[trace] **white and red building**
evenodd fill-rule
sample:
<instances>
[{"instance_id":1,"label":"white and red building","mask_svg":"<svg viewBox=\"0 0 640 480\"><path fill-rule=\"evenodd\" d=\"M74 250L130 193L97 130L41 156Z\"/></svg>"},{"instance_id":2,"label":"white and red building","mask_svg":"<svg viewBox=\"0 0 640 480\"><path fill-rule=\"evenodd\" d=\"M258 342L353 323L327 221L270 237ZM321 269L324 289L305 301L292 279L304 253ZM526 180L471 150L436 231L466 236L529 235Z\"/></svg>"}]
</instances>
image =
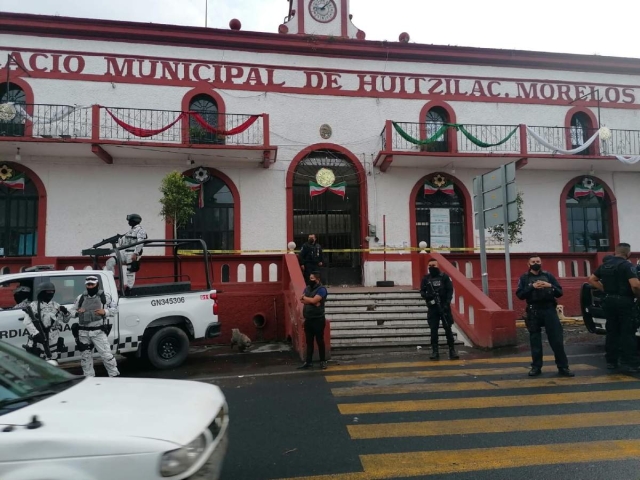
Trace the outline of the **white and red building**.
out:
<instances>
[{"instance_id":1,"label":"white and red building","mask_svg":"<svg viewBox=\"0 0 640 480\"><path fill-rule=\"evenodd\" d=\"M0 267L5 273L24 266L79 256L82 249L126 228L125 215L139 212L150 238L164 238L172 232L159 215L160 179L174 169L202 181L204 205L179 235L203 237L211 250L232 252L221 253L220 282L279 283L284 265L282 258L255 251L284 251L292 240L299 246L309 233L317 233L324 248L347 251L329 252L328 283L372 285L383 278L383 218L386 222L387 276L399 285L411 285L420 277L415 251L420 241L456 251L448 256L467 278L479 283L478 236L474 227L472 178L508 162L517 162L517 187L522 192L525 223L520 244L513 245L515 273L522 269L524 253L544 253L546 267L564 277L583 278L616 242L628 241L635 249L640 237L637 207L640 172L640 106L640 59L408 44L406 34L397 42L370 41L351 21L348 0L291 0L288 22L267 33L0 13L0 104L0 134ZM281 286L266 290L264 302L246 309L277 319ZM503 266L497 253L490 258L490 280L504 292ZM16 188L24 174L24 190Z\"/></svg>"}]
</instances>

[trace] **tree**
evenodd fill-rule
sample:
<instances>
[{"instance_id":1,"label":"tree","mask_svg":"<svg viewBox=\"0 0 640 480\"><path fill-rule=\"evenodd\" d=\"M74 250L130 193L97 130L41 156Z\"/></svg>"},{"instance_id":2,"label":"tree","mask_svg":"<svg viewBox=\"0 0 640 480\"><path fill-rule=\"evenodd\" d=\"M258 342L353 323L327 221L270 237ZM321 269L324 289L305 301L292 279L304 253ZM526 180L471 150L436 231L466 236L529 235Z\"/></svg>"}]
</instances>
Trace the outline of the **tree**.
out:
<instances>
[{"instance_id":1,"label":"tree","mask_svg":"<svg viewBox=\"0 0 640 480\"><path fill-rule=\"evenodd\" d=\"M173 226L173 239L177 238L177 228L189 222L195 213L195 203L198 193L186 185L184 176L179 171L173 171L165 176L162 180L160 190L163 196L160 200L162 206L160 216L167 222Z\"/></svg>"},{"instance_id":2,"label":"tree","mask_svg":"<svg viewBox=\"0 0 640 480\"><path fill-rule=\"evenodd\" d=\"M522 192L518 191L516 199L517 211L518 217L516 221L509 223L508 227L509 243L512 244L518 244L522 243L522 229L525 223L525 219L523 213L523 196ZM504 225L499 225L488 229L489 234L497 241L504 242Z\"/></svg>"}]
</instances>

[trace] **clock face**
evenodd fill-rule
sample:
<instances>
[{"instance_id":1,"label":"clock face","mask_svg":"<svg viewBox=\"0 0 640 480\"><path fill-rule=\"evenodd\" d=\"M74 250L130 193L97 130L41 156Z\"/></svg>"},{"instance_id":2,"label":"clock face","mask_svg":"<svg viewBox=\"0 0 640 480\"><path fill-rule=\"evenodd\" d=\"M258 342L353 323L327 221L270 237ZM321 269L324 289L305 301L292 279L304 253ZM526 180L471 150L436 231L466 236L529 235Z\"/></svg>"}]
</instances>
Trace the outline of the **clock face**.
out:
<instances>
[{"instance_id":1,"label":"clock face","mask_svg":"<svg viewBox=\"0 0 640 480\"><path fill-rule=\"evenodd\" d=\"M323 23L328 23L335 19L337 15L337 8L334 0L312 0L309 4L309 11L312 17L317 21Z\"/></svg>"}]
</instances>

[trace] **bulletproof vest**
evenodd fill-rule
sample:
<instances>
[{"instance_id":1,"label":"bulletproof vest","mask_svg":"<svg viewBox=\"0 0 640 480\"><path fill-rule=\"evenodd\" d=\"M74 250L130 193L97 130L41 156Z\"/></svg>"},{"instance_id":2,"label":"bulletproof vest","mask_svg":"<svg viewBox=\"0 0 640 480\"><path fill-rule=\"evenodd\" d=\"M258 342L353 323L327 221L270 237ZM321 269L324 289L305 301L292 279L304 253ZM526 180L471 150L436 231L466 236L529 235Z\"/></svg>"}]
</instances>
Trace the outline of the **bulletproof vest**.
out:
<instances>
[{"instance_id":1,"label":"bulletproof vest","mask_svg":"<svg viewBox=\"0 0 640 480\"><path fill-rule=\"evenodd\" d=\"M443 274L440 274L436 276L428 275L427 280L433 287L435 292L443 299L445 294L444 287L444 280L445 278Z\"/></svg>"},{"instance_id":2,"label":"bulletproof vest","mask_svg":"<svg viewBox=\"0 0 640 480\"><path fill-rule=\"evenodd\" d=\"M617 295L627 297L634 297L633 292L627 278L622 275L621 268L630 268L630 262L620 258L618 261L617 258L609 261L601 266L600 271L600 280L604 288L605 294L610 295Z\"/></svg>"},{"instance_id":3,"label":"bulletproof vest","mask_svg":"<svg viewBox=\"0 0 640 480\"><path fill-rule=\"evenodd\" d=\"M79 324L82 326L94 326L101 325L104 321L103 317L94 313L95 310L103 309L104 307L100 294L98 294L93 297L88 296L87 294L83 294L79 308L85 309L85 313L79 313Z\"/></svg>"},{"instance_id":4,"label":"bulletproof vest","mask_svg":"<svg viewBox=\"0 0 640 480\"><path fill-rule=\"evenodd\" d=\"M122 240L122 245L127 246L136 243L138 239L137 235L139 230L143 230L144 235L146 240L148 238L146 234L140 225L136 225L136 226L130 229L124 236Z\"/></svg>"},{"instance_id":5,"label":"bulletproof vest","mask_svg":"<svg viewBox=\"0 0 640 480\"><path fill-rule=\"evenodd\" d=\"M534 289L531 294L530 301L531 304L546 304L555 303L555 297L554 293L553 288L545 288L541 289ZM550 278L547 272L542 271L537 275L532 275L529 271L528 275L528 279L527 283L534 283L537 281L542 281L550 283Z\"/></svg>"},{"instance_id":6,"label":"bulletproof vest","mask_svg":"<svg viewBox=\"0 0 640 480\"><path fill-rule=\"evenodd\" d=\"M320 246L318 243L312 244L307 243L307 249L308 247L307 253L303 261L313 263L318 263L320 258Z\"/></svg>"},{"instance_id":7,"label":"bulletproof vest","mask_svg":"<svg viewBox=\"0 0 640 480\"><path fill-rule=\"evenodd\" d=\"M319 306L305 304L303 308L303 315L305 319L320 318L325 318L325 299L323 299ZM323 285L319 285L314 287L308 287L305 291L305 296L313 298L315 297L318 291Z\"/></svg>"}]
</instances>

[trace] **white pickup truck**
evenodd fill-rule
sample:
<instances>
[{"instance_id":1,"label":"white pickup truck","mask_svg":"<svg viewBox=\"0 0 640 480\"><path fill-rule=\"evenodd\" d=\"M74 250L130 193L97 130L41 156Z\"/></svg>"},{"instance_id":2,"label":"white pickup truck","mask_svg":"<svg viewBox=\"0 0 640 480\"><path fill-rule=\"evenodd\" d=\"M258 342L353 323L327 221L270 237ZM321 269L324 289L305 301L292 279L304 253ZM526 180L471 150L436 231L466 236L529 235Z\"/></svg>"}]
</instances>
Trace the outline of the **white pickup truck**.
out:
<instances>
[{"instance_id":1,"label":"white pickup truck","mask_svg":"<svg viewBox=\"0 0 640 480\"><path fill-rule=\"evenodd\" d=\"M207 289L199 291L191 291L191 281L180 281L183 277L176 273L171 282L151 284L147 283L137 284L124 297L124 289L111 272L104 270L54 270L49 267L33 267L22 273L0 275L0 340L22 347L27 341L27 332L23 324L25 313L22 309L16 308L12 293L18 286L28 286L34 293L39 283L52 282L56 288L54 301L70 309L76 299L85 289L85 276L96 275L100 278L100 289L109 294L118 304L119 313L114 320L109 337L113 352L129 358L143 358L159 369L176 368L184 362L188 354L190 341L219 336L221 326L218 320L217 292L211 286L209 274L208 257L204 255ZM79 360L80 355L70 327L77 320L72 319L69 323L60 327L61 333L57 349L59 364ZM145 246L158 246L159 241L163 246L167 241L145 240ZM122 267L118 268L122 279Z\"/></svg>"}]
</instances>

